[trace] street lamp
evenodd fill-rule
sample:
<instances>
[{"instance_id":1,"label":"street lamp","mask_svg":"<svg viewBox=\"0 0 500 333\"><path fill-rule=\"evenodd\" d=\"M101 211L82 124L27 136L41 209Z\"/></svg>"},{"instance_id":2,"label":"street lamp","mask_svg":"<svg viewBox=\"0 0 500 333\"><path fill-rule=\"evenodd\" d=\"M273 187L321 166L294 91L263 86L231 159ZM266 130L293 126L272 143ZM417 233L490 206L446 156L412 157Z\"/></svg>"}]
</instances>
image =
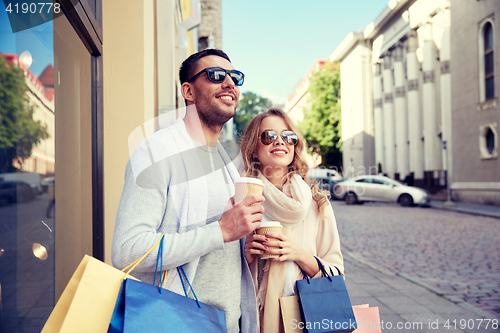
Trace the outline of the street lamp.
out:
<instances>
[{"instance_id":1,"label":"street lamp","mask_svg":"<svg viewBox=\"0 0 500 333\"><path fill-rule=\"evenodd\" d=\"M450 179L448 159L447 145L447 141L443 139L443 149L445 153L444 152L446 166L447 170L446 184L447 188L447 200L443 205L443 206L448 207L454 207L457 205L452 201L451 200L451 196Z\"/></svg>"}]
</instances>

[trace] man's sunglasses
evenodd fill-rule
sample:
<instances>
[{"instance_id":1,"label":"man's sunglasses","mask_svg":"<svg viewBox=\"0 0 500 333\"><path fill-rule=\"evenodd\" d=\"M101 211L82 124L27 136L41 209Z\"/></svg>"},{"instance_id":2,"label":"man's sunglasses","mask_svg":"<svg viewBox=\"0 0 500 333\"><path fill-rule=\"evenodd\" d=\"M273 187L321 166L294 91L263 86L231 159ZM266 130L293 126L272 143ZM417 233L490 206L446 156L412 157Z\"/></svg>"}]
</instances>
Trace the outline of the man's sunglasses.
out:
<instances>
[{"instance_id":1,"label":"man's sunglasses","mask_svg":"<svg viewBox=\"0 0 500 333\"><path fill-rule=\"evenodd\" d=\"M204 69L195 75L186 82L190 83L193 82L197 77L206 72L209 80L214 83L222 83L225 79L228 73L230 77L233 81L236 86L242 86L244 81L244 74L237 70L226 70L222 68L218 67L210 67Z\"/></svg>"},{"instance_id":2,"label":"man's sunglasses","mask_svg":"<svg viewBox=\"0 0 500 333\"><path fill-rule=\"evenodd\" d=\"M269 145L273 143L277 140L278 136L277 132L273 130L266 130L262 132L260 136L260 140L263 145ZM283 141L289 145L296 145L298 142L298 137L296 133L292 131L288 130L284 130L281 132L281 136L283 140Z\"/></svg>"}]
</instances>

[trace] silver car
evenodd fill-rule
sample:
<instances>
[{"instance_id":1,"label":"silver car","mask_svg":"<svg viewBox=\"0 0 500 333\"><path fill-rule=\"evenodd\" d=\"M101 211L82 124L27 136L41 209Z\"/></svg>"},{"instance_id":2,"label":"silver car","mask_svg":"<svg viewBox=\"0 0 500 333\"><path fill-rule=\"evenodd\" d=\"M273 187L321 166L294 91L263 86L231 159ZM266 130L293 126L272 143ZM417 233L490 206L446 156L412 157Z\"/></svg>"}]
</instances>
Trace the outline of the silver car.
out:
<instances>
[{"instance_id":1,"label":"silver car","mask_svg":"<svg viewBox=\"0 0 500 333\"><path fill-rule=\"evenodd\" d=\"M341 200L345 200L346 204L351 204L362 203L368 201L377 201L394 202L399 203L403 206L411 206L415 204L420 205L429 205L430 199L428 192L419 188L407 186L399 182L383 176L369 175L364 175L348 179L335 185L333 193L336 198Z\"/></svg>"}]
</instances>

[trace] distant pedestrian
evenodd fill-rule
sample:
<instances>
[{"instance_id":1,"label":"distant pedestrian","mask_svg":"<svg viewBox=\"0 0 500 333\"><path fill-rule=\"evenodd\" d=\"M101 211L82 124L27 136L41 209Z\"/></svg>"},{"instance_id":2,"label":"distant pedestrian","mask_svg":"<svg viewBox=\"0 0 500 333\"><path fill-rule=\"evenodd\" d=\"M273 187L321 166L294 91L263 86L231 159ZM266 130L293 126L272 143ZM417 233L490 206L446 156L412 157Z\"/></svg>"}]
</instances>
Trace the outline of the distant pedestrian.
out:
<instances>
[{"instance_id":1,"label":"distant pedestrian","mask_svg":"<svg viewBox=\"0 0 500 333\"><path fill-rule=\"evenodd\" d=\"M52 218L52 211L55 206L55 183L53 180L48 186L47 191L49 198L49 203L46 212L46 217L48 218Z\"/></svg>"},{"instance_id":2,"label":"distant pedestrian","mask_svg":"<svg viewBox=\"0 0 500 333\"><path fill-rule=\"evenodd\" d=\"M404 180L404 183L409 186L414 186L414 177L412 173L410 172L408 172Z\"/></svg>"}]
</instances>

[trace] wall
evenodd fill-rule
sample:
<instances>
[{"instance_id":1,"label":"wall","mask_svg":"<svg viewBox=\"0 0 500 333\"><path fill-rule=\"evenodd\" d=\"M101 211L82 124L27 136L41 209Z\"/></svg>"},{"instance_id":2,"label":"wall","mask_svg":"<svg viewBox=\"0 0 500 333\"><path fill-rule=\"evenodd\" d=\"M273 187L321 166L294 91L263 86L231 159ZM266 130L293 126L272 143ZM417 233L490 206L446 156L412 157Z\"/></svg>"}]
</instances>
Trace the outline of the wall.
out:
<instances>
[{"instance_id":1,"label":"wall","mask_svg":"<svg viewBox=\"0 0 500 333\"><path fill-rule=\"evenodd\" d=\"M453 116L452 120L454 148L453 152L454 166L454 182L452 186L455 199L500 205L500 158L482 159L479 148L480 126L492 123L500 124L500 110L498 104L498 98L500 90L500 23L494 19L500 17L500 1L461 1L460 6L453 7L451 13L451 52L452 56L451 67L453 81L452 90L452 100ZM495 102L485 109L480 102L479 79L479 57L478 45L480 25L486 17L492 17L494 23L495 87Z\"/></svg>"},{"instance_id":2,"label":"wall","mask_svg":"<svg viewBox=\"0 0 500 333\"><path fill-rule=\"evenodd\" d=\"M221 0L201 0L201 22L198 34L199 38L207 38L207 48L214 47L212 48L222 49L222 5Z\"/></svg>"},{"instance_id":3,"label":"wall","mask_svg":"<svg viewBox=\"0 0 500 333\"><path fill-rule=\"evenodd\" d=\"M146 100L145 91L149 88L153 88L152 82L145 82L145 60L149 54L145 49L144 26L146 2L109 0L103 2L103 24L104 38L103 49L104 57L103 61L104 105L104 200L105 234L105 261L111 264L111 246L115 220L124 181L125 168L129 157L128 138L131 132L145 121L145 105L152 105L153 100Z\"/></svg>"},{"instance_id":4,"label":"wall","mask_svg":"<svg viewBox=\"0 0 500 333\"><path fill-rule=\"evenodd\" d=\"M370 171L370 167L375 166L375 161L372 147L373 145L373 119L371 116L371 96L367 96L367 85L370 80L370 68L366 66L366 62L369 61L369 51L363 42L359 42L345 57L341 63L340 67L341 75L341 93L342 99L341 103L342 115L343 164L344 175L351 177L363 174L375 173ZM370 95L372 90L368 90Z\"/></svg>"}]
</instances>

